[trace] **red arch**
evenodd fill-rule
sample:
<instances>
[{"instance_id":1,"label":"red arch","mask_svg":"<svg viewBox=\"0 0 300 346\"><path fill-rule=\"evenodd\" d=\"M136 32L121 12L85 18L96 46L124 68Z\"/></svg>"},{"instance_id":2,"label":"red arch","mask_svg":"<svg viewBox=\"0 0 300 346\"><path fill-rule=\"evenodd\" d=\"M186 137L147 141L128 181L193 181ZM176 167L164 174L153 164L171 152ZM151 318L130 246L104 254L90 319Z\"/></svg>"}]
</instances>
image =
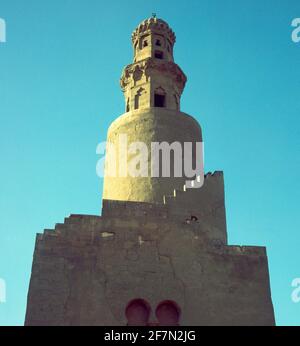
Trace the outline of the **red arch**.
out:
<instances>
[{"instance_id":1,"label":"red arch","mask_svg":"<svg viewBox=\"0 0 300 346\"><path fill-rule=\"evenodd\" d=\"M164 326L178 326L179 324L181 312L180 308L176 302L169 300L167 300L162 302L157 306L156 311L156 315L158 322L159 320L159 325Z\"/></svg>"},{"instance_id":2,"label":"red arch","mask_svg":"<svg viewBox=\"0 0 300 346\"><path fill-rule=\"evenodd\" d=\"M125 313L127 320L127 325L130 326L146 326L149 320L150 315L151 311L151 308L148 302L142 299L135 299L131 301L128 304L126 308Z\"/></svg>"}]
</instances>

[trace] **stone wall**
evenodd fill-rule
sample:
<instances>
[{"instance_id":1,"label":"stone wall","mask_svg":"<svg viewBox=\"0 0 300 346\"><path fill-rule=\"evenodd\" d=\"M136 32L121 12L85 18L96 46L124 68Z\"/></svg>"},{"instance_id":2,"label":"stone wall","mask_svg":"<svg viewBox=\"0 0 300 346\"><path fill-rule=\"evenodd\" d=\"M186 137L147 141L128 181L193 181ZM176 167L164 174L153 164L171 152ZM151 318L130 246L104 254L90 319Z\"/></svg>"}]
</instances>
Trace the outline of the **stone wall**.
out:
<instances>
[{"instance_id":1,"label":"stone wall","mask_svg":"<svg viewBox=\"0 0 300 346\"><path fill-rule=\"evenodd\" d=\"M186 218L175 217L170 206L162 204L104 201L102 217L94 216L72 215L62 224L57 224L54 230L47 230L42 234L37 235L26 317L26 325L126 325L125 308L132 299L139 298L145 299L152 307L151 322L155 321L154 309L161 301L168 300L176 301L181 310L180 325L271 325L275 323L270 291L267 257L265 247L243 247L226 245L199 221L186 222Z\"/></svg>"}]
</instances>

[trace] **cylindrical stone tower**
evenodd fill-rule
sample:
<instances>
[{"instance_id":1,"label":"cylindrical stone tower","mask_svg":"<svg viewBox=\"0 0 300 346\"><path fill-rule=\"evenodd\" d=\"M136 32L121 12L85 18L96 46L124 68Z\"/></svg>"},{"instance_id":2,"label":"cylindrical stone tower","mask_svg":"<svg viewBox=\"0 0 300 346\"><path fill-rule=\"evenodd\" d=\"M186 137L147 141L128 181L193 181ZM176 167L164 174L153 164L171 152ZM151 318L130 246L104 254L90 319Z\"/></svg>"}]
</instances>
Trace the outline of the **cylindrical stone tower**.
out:
<instances>
[{"instance_id":1,"label":"cylindrical stone tower","mask_svg":"<svg viewBox=\"0 0 300 346\"><path fill-rule=\"evenodd\" d=\"M202 142L201 128L194 118L180 111L180 99L187 79L180 67L174 62L173 49L176 38L174 33L165 21L152 17L142 22L132 34L132 39L134 50L134 62L125 67L121 79L121 85L125 98L125 113L113 122L108 131L103 198L110 200L137 201L142 202L163 202L163 196L172 194L175 189L182 189L187 179L191 180L196 177L187 176L183 164L186 156L190 156L194 167L196 160L195 142ZM165 155L169 150L170 176L162 166L168 163L160 150L158 157L153 148L154 142L158 145L167 144ZM159 174L154 174L154 165L155 158L159 158ZM177 165L174 169L175 153L182 156ZM192 143L193 150L184 150L184 143Z\"/></svg>"}]
</instances>

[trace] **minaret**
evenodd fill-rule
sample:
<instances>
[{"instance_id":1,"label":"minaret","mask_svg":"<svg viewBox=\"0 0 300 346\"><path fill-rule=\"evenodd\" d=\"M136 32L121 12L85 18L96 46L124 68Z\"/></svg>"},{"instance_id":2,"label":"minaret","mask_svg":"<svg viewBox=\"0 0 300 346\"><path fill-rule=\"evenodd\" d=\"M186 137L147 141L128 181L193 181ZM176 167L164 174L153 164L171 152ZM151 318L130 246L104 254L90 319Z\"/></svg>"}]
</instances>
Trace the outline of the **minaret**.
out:
<instances>
[{"instance_id":1,"label":"minaret","mask_svg":"<svg viewBox=\"0 0 300 346\"><path fill-rule=\"evenodd\" d=\"M174 189L182 189L187 179L183 166L181 176L175 173L173 158L171 154L170 177L161 176L155 177L151 176L151 146L153 142L160 143L165 142L171 145L175 142L179 143L183 146L185 142L197 143L202 141L201 128L194 118L180 111L180 101L187 79L180 67L174 61L173 49L176 39L175 34L166 22L153 16L140 24L134 31L132 35L132 41L134 52L134 60L132 64L126 66L122 74L120 83L125 99L125 113L112 123L109 129L107 142L114 145L116 152L112 155L108 150L106 160L106 166L103 199L162 203L164 195L170 195ZM126 152L124 140L124 136L126 136L126 145L130 146L131 142L145 143L148 149L148 167L147 172L143 171L138 177L132 177L127 171L124 163ZM111 171L111 167L116 167L116 176L109 176ZM196 149L191 154L194 165L196 160ZM130 155L126 159L127 165L134 155ZM184 161L184 155L182 151L182 161Z\"/></svg>"},{"instance_id":2,"label":"minaret","mask_svg":"<svg viewBox=\"0 0 300 346\"><path fill-rule=\"evenodd\" d=\"M180 110L180 98L184 88L187 79L185 75L178 65L174 63L173 50L176 38L174 33L167 23L160 19L153 17L140 24L132 34L132 40L134 51L134 63L125 67L121 80L121 86L124 93L126 106L126 111L146 109L152 107L159 107L177 111Z\"/></svg>"},{"instance_id":3,"label":"minaret","mask_svg":"<svg viewBox=\"0 0 300 346\"><path fill-rule=\"evenodd\" d=\"M271 295L266 247L228 245L227 236L223 172L206 173L204 185L199 189L184 188L187 176L177 176L177 165L170 177L147 176L144 167L145 162L139 161L140 176L126 176L126 170L132 169L138 151L150 150L152 142L173 144L194 143L201 141L201 130L199 124L190 116L180 111L180 97L186 81L185 75L173 60L174 33L166 23L159 19L151 18L141 23L133 34L134 62L125 68L120 82L125 96L126 112L111 124L108 135L102 215L71 215L52 229L37 235L29 290L25 325L32 326L182 326L275 325ZM183 155L196 160L195 152L191 150ZM108 176L116 165L118 176ZM146 165L151 158L146 157Z\"/></svg>"}]
</instances>

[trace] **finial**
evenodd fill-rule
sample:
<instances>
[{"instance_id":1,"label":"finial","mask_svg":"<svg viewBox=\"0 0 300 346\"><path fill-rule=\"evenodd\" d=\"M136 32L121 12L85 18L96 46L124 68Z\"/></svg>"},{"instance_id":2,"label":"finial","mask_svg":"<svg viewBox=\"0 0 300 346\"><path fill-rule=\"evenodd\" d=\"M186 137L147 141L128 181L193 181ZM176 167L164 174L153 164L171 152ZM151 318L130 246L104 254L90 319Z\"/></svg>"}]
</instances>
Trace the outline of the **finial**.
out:
<instances>
[{"instance_id":1,"label":"finial","mask_svg":"<svg viewBox=\"0 0 300 346\"><path fill-rule=\"evenodd\" d=\"M152 18L156 18L157 16L157 14L156 13L152 13Z\"/></svg>"}]
</instances>

